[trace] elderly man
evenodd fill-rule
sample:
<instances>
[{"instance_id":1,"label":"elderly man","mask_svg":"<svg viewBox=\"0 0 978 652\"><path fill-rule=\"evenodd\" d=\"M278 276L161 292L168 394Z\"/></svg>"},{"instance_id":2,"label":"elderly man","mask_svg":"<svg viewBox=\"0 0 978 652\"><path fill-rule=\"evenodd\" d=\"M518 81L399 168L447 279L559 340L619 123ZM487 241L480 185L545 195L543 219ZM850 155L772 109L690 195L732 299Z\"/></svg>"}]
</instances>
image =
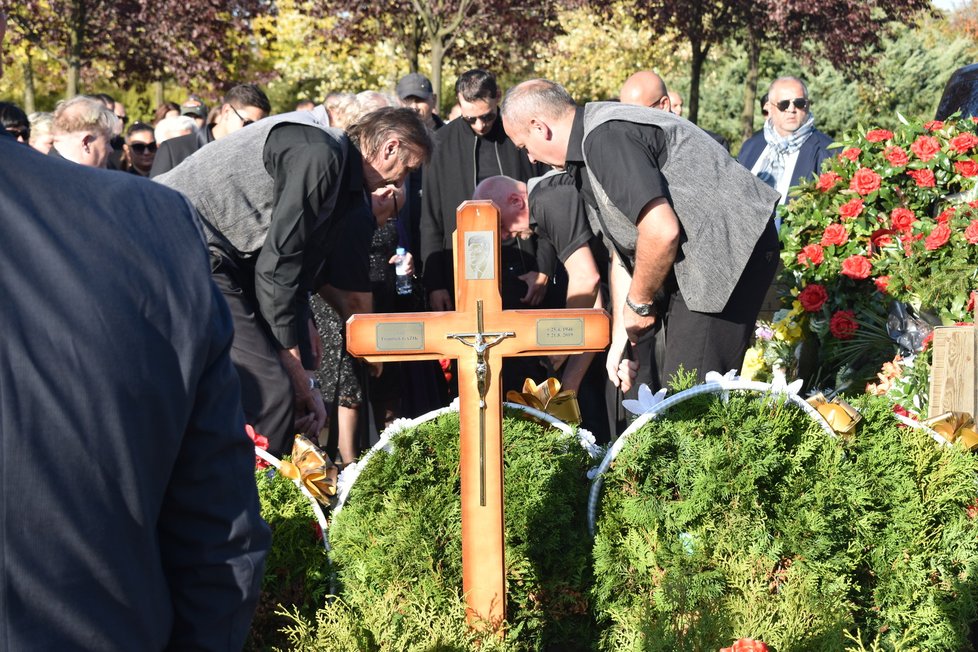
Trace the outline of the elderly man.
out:
<instances>
[{"instance_id":1,"label":"elderly man","mask_svg":"<svg viewBox=\"0 0 978 652\"><path fill-rule=\"evenodd\" d=\"M169 139L161 145L154 162L150 177L154 178L171 170L192 154L209 143L222 138L266 117L271 111L271 105L265 93L255 84L242 84L232 88L225 96L214 123L193 133Z\"/></svg>"},{"instance_id":2,"label":"elderly man","mask_svg":"<svg viewBox=\"0 0 978 652\"><path fill-rule=\"evenodd\" d=\"M179 194L141 179L55 160L0 136L0 242L4 243L0 266L0 361L0 436L4 465L0 510L4 533L0 540L0 629L5 650L241 650L259 594L270 533L260 516L254 477L254 448L244 431L238 382L229 355L233 333L227 306L208 277L207 254L193 210ZM0 46L5 22L0 11Z\"/></svg>"},{"instance_id":3,"label":"elderly man","mask_svg":"<svg viewBox=\"0 0 978 652\"><path fill-rule=\"evenodd\" d=\"M737 160L762 180L780 193L782 203L786 203L789 189L820 170L822 162L832 154L829 149L832 139L815 128L815 120L806 86L803 81L795 77L781 77L772 82L767 94L766 106L770 113L763 129L744 142Z\"/></svg>"},{"instance_id":4,"label":"elderly man","mask_svg":"<svg viewBox=\"0 0 978 652\"><path fill-rule=\"evenodd\" d=\"M623 85L620 94L620 101L624 103L653 108L671 112L678 116L682 115L682 97L673 91L668 91L664 82L658 74L644 69L635 73L629 77ZM723 136L717 133L704 129L707 134L721 145L729 152L729 144Z\"/></svg>"},{"instance_id":5,"label":"elderly man","mask_svg":"<svg viewBox=\"0 0 978 652\"><path fill-rule=\"evenodd\" d=\"M535 170L524 153L519 151L506 135L498 111L500 92L493 74L481 69L474 69L461 74L455 85L456 96L462 111L461 117L438 131L436 137L437 145L431 163L424 168L420 232L424 282L431 310L451 310L453 306L453 233L456 227L456 212L461 203L471 198L477 184L487 178L502 174L524 181L535 175ZM528 282L527 303L539 303L545 291L546 279L537 278ZM538 268L544 270L552 268L553 261L545 261Z\"/></svg>"},{"instance_id":6,"label":"elderly man","mask_svg":"<svg viewBox=\"0 0 978 652\"><path fill-rule=\"evenodd\" d=\"M445 124L435 112L437 97L433 90L431 82L425 76L415 72L402 77L396 85L396 93L403 105L416 111L428 128L434 131L439 129Z\"/></svg>"},{"instance_id":7,"label":"elderly man","mask_svg":"<svg viewBox=\"0 0 978 652\"><path fill-rule=\"evenodd\" d=\"M244 409L249 422L269 439L270 450L279 455L288 450L295 429L317 437L326 415L313 373L318 366L310 339L307 294L322 285L318 276L327 257L340 255L351 246L339 237L348 221L374 221L365 197L376 190L400 185L409 171L420 166L429 157L432 145L427 130L413 110L384 107L366 115L346 133L329 127L326 108L288 113L263 120L209 145L157 180L184 193L200 212L211 251L212 275L229 303L236 328L232 355L242 380ZM351 312L344 291L327 296L345 319ZM368 275L367 255L357 264L345 265L334 273ZM326 278L325 282L338 288L348 287L343 278Z\"/></svg>"},{"instance_id":8,"label":"elderly man","mask_svg":"<svg viewBox=\"0 0 978 652\"><path fill-rule=\"evenodd\" d=\"M615 103L592 103L580 109L561 86L546 80L530 80L509 91L502 105L507 133L516 145L526 150L531 158L569 171L586 202L596 209L595 222L615 251L611 276L614 327L607 365L609 376L614 383L626 341L634 341L661 319L664 324L666 342L660 380L665 382L681 367L696 372L701 381L708 371L739 368L752 333L757 313L776 266L778 242L771 217L779 197L732 160L700 129L669 112Z\"/></svg>"},{"instance_id":9,"label":"elderly man","mask_svg":"<svg viewBox=\"0 0 978 652\"><path fill-rule=\"evenodd\" d=\"M92 167L105 168L112 150L110 142L117 119L98 99L84 96L77 97L59 102L55 109L53 128L54 141L50 155L61 157L76 163Z\"/></svg>"}]
</instances>

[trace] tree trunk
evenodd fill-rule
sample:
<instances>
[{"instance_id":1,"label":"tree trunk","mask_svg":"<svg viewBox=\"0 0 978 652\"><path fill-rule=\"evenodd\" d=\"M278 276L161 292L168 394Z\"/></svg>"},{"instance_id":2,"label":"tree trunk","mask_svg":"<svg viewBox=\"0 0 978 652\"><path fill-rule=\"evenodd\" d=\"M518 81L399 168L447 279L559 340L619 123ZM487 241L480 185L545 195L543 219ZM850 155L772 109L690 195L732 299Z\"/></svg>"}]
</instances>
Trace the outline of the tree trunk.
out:
<instances>
[{"instance_id":1,"label":"tree trunk","mask_svg":"<svg viewBox=\"0 0 978 652\"><path fill-rule=\"evenodd\" d=\"M407 43L407 56L409 68L409 72L419 72L419 53L423 37L423 26L419 19L415 18L411 23L411 27L408 32L406 41Z\"/></svg>"},{"instance_id":2,"label":"tree trunk","mask_svg":"<svg viewBox=\"0 0 978 652\"><path fill-rule=\"evenodd\" d=\"M85 0L75 0L72 7L69 40L67 83L65 97L69 99L77 95L79 91L79 87L82 53L86 15Z\"/></svg>"},{"instance_id":3,"label":"tree trunk","mask_svg":"<svg viewBox=\"0 0 978 652\"><path fill-rule=\"evenodd\" d=\"M30 48L28 47L25 53L25 59L22 65L23 76L24 80L24 110L28 115L36 111L36 96L35 85Z\"/></svg>"},{"instance_id":4,"label":"tree trunk","mask_svg":"<svg viewBox=\"0 0 978 652\"><path fill-rule=\"evenodd\" d=\"M704 47L700 41L696 40L691 42L692 57L691 61L690 84L690 95L688 104L689 110L689 115L688 119L693 123L698 124L699 89L703 66L708 52L709 46Z\"/></svg>"},{"instance_id":5,"label":"tree trunk","mask_svg":"<svg viewBox=\"0 0 978 652\"><path fill-rule=\"evenodd\" d=\"M752 135L755 103L757 96L757 90L760 44L759 39L753 31L749 31L747 44L748 54L748 68L745 82L743 111L741 118L741 135L742 141L746 141Z\"/></svg>"},{"instance_id":6,"label":"tree trunk","mask_svg":"<svg viewBox=\"0 0 978 652\"><path fill-rule=\"evenodd\" d=\"M152 92L154 105L153 109L162 105L165 100L164 95L164 84L162 80L158 80L152 83Z\"/></svg>"},{"instance_id":7,"label":"tree trunk","mask_svg":"<svg viewBox=\"0 0 978 652\"><path fill-rule=\"evenodd\" d=\"M445 95L442 91L442 68L445 51L444 43L438 37L433 37L430 42L431 50L431 79L433 90L437 94L439 107L443 110L438 112L442 115L447 115L447 111L444 111L445 103ZM450 101L454 104L455 100L453 93Z\"/></svg>"}]
</instances>

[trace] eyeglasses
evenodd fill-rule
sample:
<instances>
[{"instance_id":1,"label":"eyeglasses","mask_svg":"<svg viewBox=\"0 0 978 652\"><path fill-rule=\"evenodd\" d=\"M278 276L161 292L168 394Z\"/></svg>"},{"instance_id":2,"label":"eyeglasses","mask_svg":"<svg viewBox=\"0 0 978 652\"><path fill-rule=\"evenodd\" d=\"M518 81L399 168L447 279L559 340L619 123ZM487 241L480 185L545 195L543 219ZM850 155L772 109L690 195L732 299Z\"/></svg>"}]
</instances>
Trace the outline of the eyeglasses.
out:
<instances>
[{"instance_id":1,"label":"eyeglasses","mask_svg":"<svg viewBox=\"0 0 978 652\"><path fill-rule=\"evenodd\" d=\"M497 111L494 110L479 116L460 116L462 120L471 125L474 125L477 121L481 121L484 124L488 124L494 121L497 116Z\"/></svg>"},{"instance_id":2,"label":"eyeglasses","mask_svg":"<svg viewBox=\"0 0 978 652\"><path fill-rule=\"evenodd\" d=\"M792 100L783 100L776 103L775 105L781 112L785 112L791 104L794 104L795 108L803 111L808 109L810 102L807 98L796 98Z\"/></svg>"},{"instance_id":3,"label":"eyeglasses","mask_svg":"<svg viewBox=\"0 0 978 652\"><path fill-rule=\"evenodd\" d=\"M150 153L155 153L159 147L156 142L147 143L135 142L129 144L129 148L134 152L138 154L144 154L148 151Z\"/></svg>"},{"instance_id":4,"label":"eyeglasses","mask_svg":"<svg viewBox=\"0 0 978 652\"><path fill-rule=\"evenodd\" d=\"M242 126L246 127L254 123L254 120L244 118L235 108L233 105L229 104L228 105L239 119L242 121Z\"/></svg>"},{"instance_id":5,"label":"eyeglasses","mask_svg":"<svg viewBox=\"0 0 978 652\"><path fill-rule=\"evenodd\" d=\"M16 138L23 140L25 142L29 140L30 134L30 127L7 127L6 131Z\"/></svg>"}]
</instances>

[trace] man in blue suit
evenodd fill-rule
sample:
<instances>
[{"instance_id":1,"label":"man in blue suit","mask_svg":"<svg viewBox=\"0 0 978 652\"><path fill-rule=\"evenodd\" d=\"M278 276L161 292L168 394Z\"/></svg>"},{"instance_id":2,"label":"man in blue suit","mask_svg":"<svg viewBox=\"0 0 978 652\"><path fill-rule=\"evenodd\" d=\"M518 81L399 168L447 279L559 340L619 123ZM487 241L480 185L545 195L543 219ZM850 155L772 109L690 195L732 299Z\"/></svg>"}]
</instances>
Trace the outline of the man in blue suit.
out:
<instances>
[{"instance_id":1,"label":"man in blue suit","mask_svg":"<svg viewBox=\"0 0 978 652\"><path fill-rule=\"evenodd\" d=\"M763 128L744 143L738 155L738 161L782 195L781 204L787 203L788 189L819 172L823 160L831 155L829 147L833 139L815 128L815 122L807 89L803 81L795 77L780 77L772 83L768 92L769 117Z\"/></svg>"},{"instance_id":2,"label":"man in blue suit","mask_svg":"<svg viewBox=\"0 0 978 652\"><path fill-rule=\"evenodd\" d=\"M201 227L185 197L148 180L47 157L7 136L0 138L0 460L0 650L241 650L258 597L270 532L260 516L254 477L254 446L245 434L238 379L229 355L233 333L229 309L212 280ZM0 44L5 22L0 11Z\"/></svg>"}]
</instances>

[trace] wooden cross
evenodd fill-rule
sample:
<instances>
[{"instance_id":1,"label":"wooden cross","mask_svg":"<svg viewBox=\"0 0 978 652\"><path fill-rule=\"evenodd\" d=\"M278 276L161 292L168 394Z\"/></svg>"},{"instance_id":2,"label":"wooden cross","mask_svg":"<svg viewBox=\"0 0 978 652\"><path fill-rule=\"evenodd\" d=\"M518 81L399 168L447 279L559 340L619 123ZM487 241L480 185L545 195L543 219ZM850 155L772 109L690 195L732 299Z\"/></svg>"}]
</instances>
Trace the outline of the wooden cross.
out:
<instances>
[{"instance_id":1,"label":"wooden cross","mask_svg":"<svg viewBox=\"0 0 978 652\"><path fill-rule=\"evenodd\" d=\"M467 601L467 616L471 626L499 629L505 617L505 575L503 517L503 474L501 421L502 393L498 368L504 356L557 355L603 350L609 340L609 316L602 310L503 310L500 292L499 211L490 201L469 201L458 207L455 240L456 311L442 312L353 315L347 323L347 346L351 354L373 361L423 360L457 358L460 408L460 452L463 588Z\"/></svg>"}]
</instances>

